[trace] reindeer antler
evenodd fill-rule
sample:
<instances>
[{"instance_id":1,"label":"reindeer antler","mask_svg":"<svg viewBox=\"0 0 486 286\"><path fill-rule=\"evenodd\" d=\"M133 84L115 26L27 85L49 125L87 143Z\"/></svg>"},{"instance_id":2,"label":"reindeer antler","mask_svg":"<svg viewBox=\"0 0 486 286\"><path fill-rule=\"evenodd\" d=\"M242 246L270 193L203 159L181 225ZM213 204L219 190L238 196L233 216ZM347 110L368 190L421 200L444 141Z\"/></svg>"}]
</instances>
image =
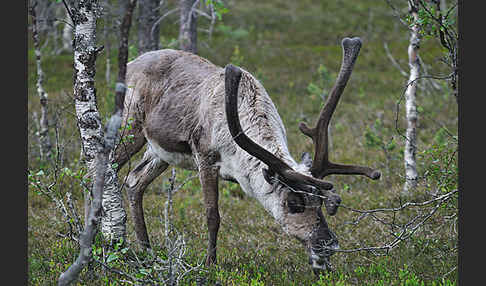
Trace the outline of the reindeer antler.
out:
<instances>
[{"instance_id":1,"label":"reindeer antler","mask_svg":"<svg viewBox=\"0 0 486 286\"><path fill-rule=\"evenodd\" d=\"M363 175L374 180L380 178L381 174L379 171L363 166L337 164L329 161L328 150L328 125L342 93L352 72L353 67L359 53L362 43L360 38L357 37L353 38L346 38L342 39L343 57L341 67L336 81L331 91L327 101L320 113L318 122L314 128L309 128L303 121L298 125L301 132L312 138L315 148L314 158L310 170L312 175L316 178L321 179L328 175L333 174Z\"/></svg>"},{"instance_id":2,"label":"reindeer antler","mask_svg":"<svg viewBox=\"0 0 486 286\"><path fill-rule=\"evenodd\" d=\"M239 119L237 104L238 85L241 78L241 71L238 67L228 64L225 68L225 110L229 129L235 143L251 155L257 158L266 164L274 172L278 173L283 181L289 185L305 191L307 185L313 186L325 191L330 191L333 187L331 183L308 176L295 171L287 164L282 160L249 138L243 131ZM329 194L333 196L334 194Z\"/></svg>"}]
</instances>

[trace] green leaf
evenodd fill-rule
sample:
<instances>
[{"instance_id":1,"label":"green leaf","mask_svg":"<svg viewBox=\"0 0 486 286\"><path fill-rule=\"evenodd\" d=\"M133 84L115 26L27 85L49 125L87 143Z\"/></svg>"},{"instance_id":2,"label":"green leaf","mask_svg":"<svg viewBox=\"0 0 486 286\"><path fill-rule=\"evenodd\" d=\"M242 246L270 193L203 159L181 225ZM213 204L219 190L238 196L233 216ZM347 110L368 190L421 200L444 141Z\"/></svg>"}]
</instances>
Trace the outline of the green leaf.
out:
<instances>
[{"instance_id":1,"label":"green leaf","mask_svg":"<svg viewBox=\"0 0 486 286\"><path fill-rule=\"evenodd\" d=\"M146 276L151 274L152 270L152 269L141 268L140 270L139 268L139 272L144 275Z\"/></svg>"},{"instance_id":2,"label":"green leaf","mask_svg":"<svg viewBox=\"0 0 486 286\"><path fill-rule=\"evenodd\" d=\"M108 263L112 262L118 259L118 256L116 254L113 253L109 254L109 255L106 261Z\"/></svg>"}]
</instances>

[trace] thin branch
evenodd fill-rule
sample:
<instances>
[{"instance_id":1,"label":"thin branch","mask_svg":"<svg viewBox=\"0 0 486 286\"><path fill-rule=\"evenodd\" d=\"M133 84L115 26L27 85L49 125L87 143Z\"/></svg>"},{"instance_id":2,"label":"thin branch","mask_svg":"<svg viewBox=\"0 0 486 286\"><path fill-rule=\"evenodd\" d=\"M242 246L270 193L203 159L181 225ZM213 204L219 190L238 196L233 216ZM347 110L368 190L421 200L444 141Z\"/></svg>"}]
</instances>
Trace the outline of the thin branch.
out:
<instances>
[{"instance_id":1,"label":"thin branch","mask_svg":"<svg viewBox=\"0 0 486 286\"><path fill-rule=\"evenodd\" d=\"M446 276L447 276L458 268L456 267L458 266L454 266L454 267L442 276L442 280L444 280Z\"/></svg>"},{"instance_id":2,"label":"thin branch","mask_svg":"<svg viewBox=\"0 0 486 286\"><path fill-rule=\"evenodd\" d=\"M424 215L419 215L414 218L405 225L403 226L401 231L397 237L396 235L394 240L382 246L372 247L365 247L350 249L338 249L333 251L347 253L363 251L368 251L372 252L377 251L381 251L385 250L387 254L391 250L396 247L399 243L409 238L427 221L433 216L446 200L448 200L457 190L456 190L444 195L439 198L432 200L416 204L416 203L405 204L408 206L416 206L429 204L435 201L439 201L432 210L428 213ZM391 210L395 212L404 208L388 209L383 209L379 211ZM413 228L409 228L417 219L422 218ZM360 213L366 212L368 213L375 212L375 210L366 211L354 210L352 211L362 212ZM321 247L326 248L325 245Z\"/></svg>"},{"instance_id":3,"label":"thin branch","mask_svg":"<svg viewBox=\"0 0 486 286\"><path fill-rule=\"evenodd\" d=\"M390 60L394 67L395 66L405 78L409 76L407 72L405 72L394 58L391 54L389 50L388 45L385 41L384 44L384 48L387 56Z\"/></svg>"},{"instance_id":4,"label":"thin branch","mask_svg":"<svg viewBox=\"0 0 486 286\"><path fill-rule=\"evenodd\" d=\"M194 9L194 11L198 14L207 18L207 19L211 19L212 17L210 15L199 9Z\"/></svg>"},{"instance_id":5,"label":"thin branch","mask_svg":"<svg viewBox=\"0 0 486 286\"><path fill-rule=\"evenodd\" d=\"M341 208L342 207L351 211L356 212L363 214L368 214L380 212L396 212L412 207L419 207L428 205L438 201L443 201L447 200L459 191L456 189L454 190L449 192L436 198L429 200L417 203L415 202L408 202L404 204L401 204L400 207L392 208L383 208L367 210L360 210L349 207L345 205L341 204Z\"/></svg>"},{"instance_id":6,"label":"thin branch","mask_svg":"<svg viewBox=\"0 0 486 286\"><path fill-rule=\"evenodd\" d=\"M406 27L408 27L408 24L403 20L402 19L400 15L400 13L397 8L394 7L390 1L391 0L385 0L385 2L389 5L392 10L394 15L400 22L402 24Z\"/></svg>"},{"instance_id":7,"label":"thin branch","mask_svg":"<svg viewBox=\"0 0 486 286\"><path fill-rule=\"evenodd\" d=\"M446 76L440 76L426 75L418 77L414 80L410 81L405 85L404 90L397 101L396 105L396 109L395 116L396 114L395 123L395 129L397 133L398 134L408 140L407 136L400 132L398 125L399 119L399 113L401 101L402 101L407 90L409 85L414 84L416 81L429 78L432 79L444 80L451 79L454 74L455 73L452 73Z\"/></svg>"},{"instance_id":8,"label":"thin branch","mask_svg":"<svg viewBox=\"0 0 486 286\"><path fill-rule=\"evenodd\" d=\"M171 14L179 10L179 8L176 8L172 9L167 12L158 19L154 23L151 28L151 33L150 33L152 40L155 38L155 30L158 24L165 18Z\"/></svg>"},{"instance_id":9,"label":"thin branch","mask_svg":"<svg viewBox=\"0 0 486 286\"><path fill-rule=\"evenodd\" d=\"M142 279L136 277L118 269L113 268L108 265L105 263L95 258L93 258L94 261L102 266L107 270L113 273L129 278L133 281L135 281L141 283L145 283L152 284L157 281ZM133 282L129 281L124 281L127 282L131 282L133 285Z\"/></svg>"},{"instance_id":10,"label":"thin branch","mask_svg":"<svg viewBox=\"0 0 486 286\"><path fill-rule=\"evenodd\" d=\"M75 23L73 16L71 12L71 10L65 0L62 0L62 1L67 12L73 24L75 25L76 21Z\"/></svg>"}]
</instances>

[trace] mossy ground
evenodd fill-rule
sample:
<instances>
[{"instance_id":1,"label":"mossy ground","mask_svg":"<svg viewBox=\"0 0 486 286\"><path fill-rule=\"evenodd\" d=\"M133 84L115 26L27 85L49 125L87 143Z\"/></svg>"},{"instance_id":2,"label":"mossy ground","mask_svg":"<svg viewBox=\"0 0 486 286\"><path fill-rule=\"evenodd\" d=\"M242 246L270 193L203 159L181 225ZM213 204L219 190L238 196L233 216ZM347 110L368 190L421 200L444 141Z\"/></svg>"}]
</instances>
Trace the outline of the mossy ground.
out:
<instances>
[{"instance_id":1,"label":"mossy ground","mask_svg":"<svg viewBox=\"0 0 486 286\"><path fill-rule=\"evenodd\" d=\"M358 209L369 209L396 205L403 182L403 134L405 129L403 92L406 80L385 55L384 43L406 71L409 33L393 15L386 1L369 0L351 1L290 1L286 0L252 1L229 1L229 11L217 25L211 42L204 33L199 32L199 54L222 67L230 62L236 63L258 76L275 103L287 129L289 148L296 159L303 151L312 152L312 141L298 131L299 121L314 122L322 105L322 98L308 91L309 83L319 83L318 69L322 64L334 79L341 63L340 39L347 36L360 36L364 42L353 73L332 120L332 137L331 160L338 162L372 166L381 170L382 178L378 181L370 181L363 177L329 176L339 191L344 205ZM448 214L446 209L435 216L411 238L384 256L376 256L368 252L338 253L331 258L336 272L316 278L310 270L304 248L295 240L287 236L255 200L242 195L238 185L220 182L220 202L221 224L218 243L218 265L187 277L187 283L195 285L195 277L205 277L210 284L218 282L224 285L452 285L457 280L457 236L443 217ZM70 265L77 255L77 243L58 235L67 233L67 228L53 202L28 188L28 277L30 285L54 285L61 272ZM457 104L445 85L445 90L428 93L420 90L417 101L419 105L418 145L419 171L423 179L418 189L424 193L430 192L443 178L441 153L450 154L444 140L443 128L457 136ZM72 92L72 55L53 55L46 46L43 58L43 68L46 75L45 88L49 95L50 122L58 121L60 142L63 148L63 167L79 170L80 143L75 120ZM187 260L195 264L204 260L207 234L202 195L197 177L174 195L173 226L186 237L188 249ZM370 219L364 220L355 226L344 223L357 218L356 214L342 207L337 215L326 219L337 235L342 249L381 245L391 237L382 225ZM145 217L152 244L163 253L164 236L163 211L166 198L165 193L169 171L149 185L144 197ZM29 39L28 62L28 169L36 171L47 166L40 161L33 112L41 113L35 87L36 69L32 43ZM114 82L105 82L105 53L101 53L97 61L96 84L99 110L105 121L113 107ZM77 285L124 285L123 278L94 264L83 272ZM448 70L438 61L443 53L434 39L422 41L420 52L430 74L443 74ZM58 185L60 191L71 191L76 202L79 214L83 214L82 191L76 179L66 179ZM175 16L165 20L161 29L164 44L177 37L178 28ZM178 170L178 183L194 173ZM132 226L128 219L128 242L135 241ZM457 170L453 168L451 178L457 185ZM116 52L112 52L112 67L116 67ZM121 179L128 171L126 166L120 173ZM383 149L384 144L393 144L393 148ZM133 158L131 167L138 161L139 155ZM131 32L131 42L135 43L135 33ZM406 211L396 219L408 217ZM100 44L103 40L100 32L97 37ZM208 24L201 17L200 26Z\"/></svg>"}]
</instances>

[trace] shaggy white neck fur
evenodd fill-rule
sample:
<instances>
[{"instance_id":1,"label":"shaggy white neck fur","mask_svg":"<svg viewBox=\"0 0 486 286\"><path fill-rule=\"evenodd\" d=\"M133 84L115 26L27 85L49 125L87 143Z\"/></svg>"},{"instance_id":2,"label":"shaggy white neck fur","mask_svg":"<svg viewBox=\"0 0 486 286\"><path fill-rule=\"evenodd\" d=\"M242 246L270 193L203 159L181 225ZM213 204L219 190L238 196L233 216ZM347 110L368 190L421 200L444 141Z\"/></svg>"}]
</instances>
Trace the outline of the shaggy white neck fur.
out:
<instances>
[{"instance_id":1,"label":"shaggy white neck fur","mask_svg":"<svg viewBox=\"0 0 486 286\"><path fill-rule=\"evenodd\" d=\"M243 191L248 195L258 200L263 207L278 223L282 224L282 219L284 214L282 197L281 199L281 193L273 191L273 186L268 183L263 176L262 169L267 167L265 164L260 162L256 167L250 168L240 163L247 161L250 155L238 148L238 150L233 156L223 157L220 171L222 175L229 175L238 181ZM303 166L296 163L288 153L285 159L293 169L301 171L300 170Z\"/></svg>"}]
</instances>

